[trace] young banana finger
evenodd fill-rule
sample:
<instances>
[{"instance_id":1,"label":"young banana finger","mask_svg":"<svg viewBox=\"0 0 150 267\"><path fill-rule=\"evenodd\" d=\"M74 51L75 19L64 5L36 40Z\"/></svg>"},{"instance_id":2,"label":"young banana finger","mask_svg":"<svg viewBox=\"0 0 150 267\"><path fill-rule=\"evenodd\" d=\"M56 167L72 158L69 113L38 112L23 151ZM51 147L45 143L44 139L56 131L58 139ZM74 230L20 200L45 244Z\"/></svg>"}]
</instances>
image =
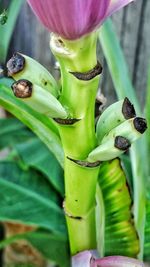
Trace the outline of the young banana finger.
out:
<instances>
[{"instance_id":1,"label":"young banana finger","mask_svg":"<svg viewBox=\"0 0 150 267\"><path fill-rule=\"evenodd\" d=\"M101 142L101 144L105 143L106 141L119 135L120 136L122 136L126 138L132 143L138 139L144 133L147 128L147 124L145 119L140 117L136 117L125 121L118 126L112 129L109 133L105 135Z\"/></svg>"},{"instance_id":2,"label":"young banana finger","mask_svg":"<svg viewBox=\"0 0 150 267\"><path fill-rule=\"evenodd\" d=\"M49 92L56 97L58 97L59 91L58 86L55 80L51 74L39 63L35 60L25 55L19 53L15 53L11 59L7 62L8 75L12 77L15 81L22 79L29 80L34 84L36 84L38 85Z\"/></svg>"},{"instance_id":3,"label":"young banana finger","mask_svg":"<svg viewBox=\"0 0 150 267\"><path fill-rule=\"evenodd\" d=\"M61 119L67 118L67 113L66 111L59 101L51 94L50 93L39 86L35 84L33 85L30 81L23 79L18 81L17 81L12 84L12 89L15 96L19 98L33 109L52 118L63 118Z\"/></svg>"},{"instance_id":4,"label":"young banana finger","mask_svg":"<svg viewBox=\"0 0 150 267\"><path fill-rule=\"evenodd\" d=\"M136 117L137 118L127 120L123 123L110 131L110 133L103 138L101 144L89 154L87 159L89 162L104 161L111 160L117 157L118 157L127 150L134 141L141 137L141 136L145 131L147 127L146 120L142 118Z\"/></svg>"},{"instance_id":5,"label":"young banana finger","mask_svg":"<svg viewBox=\"0 0 150 267\"><path fill-rule=\"evenodd\" d=\"M109 106L102 114L99 119L97 123L96 132L99 145L100 144L103 137L113 129L126 120L127 120L136 116L134 107L127 97L123 100L121 100Z\"/></svg>"}]
</instances>

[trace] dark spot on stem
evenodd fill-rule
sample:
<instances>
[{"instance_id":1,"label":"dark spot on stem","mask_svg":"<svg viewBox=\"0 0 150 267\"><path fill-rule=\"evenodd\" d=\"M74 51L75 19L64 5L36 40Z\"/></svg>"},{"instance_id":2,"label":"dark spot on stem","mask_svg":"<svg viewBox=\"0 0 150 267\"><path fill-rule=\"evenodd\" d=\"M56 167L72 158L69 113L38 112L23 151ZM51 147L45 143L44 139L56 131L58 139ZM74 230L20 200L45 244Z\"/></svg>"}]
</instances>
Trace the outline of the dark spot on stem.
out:
<instances>
[{"instance_id":1,"label":"dark spot on stem","mask_svg":"<svg viewBox=\"0 0 150 267\"><path fill-rule=\"evenodd\" d=\"M54 118L54 120L58 123L62 125L72 125L81 120L79 119L74 119L76 118L70 119L72 118L68 119L70 118L64 119L58 118Z\"/></svg>"},{"instance_id":2,"label":"dark spot on stem","mask_svg":"<svg viewBox=\"0 0 150 267\"><path fill-rule=\"evenodd\" d=\"M114 146L119 149L125 151L131 146L131 145L128 139L124 137L120 136L117 136L115 139L115 141Z\"/></svg>"},{"instance_id":3,"label":"dark spot on stem","mask_svg":"<svg viewBox=\"0 0 150 267\"><path fill-rule=\"evenodd\" d=\"M88 81L94 78L102 73L102 67L100 63L98 62L96 66L91 70L90 71L81 73L82 72L69 72L77 78L77 79L85 81Z\"/></svg>"},{"instance_id":4,"label":"dark spot on stem","mask_svg":"<svg viewBox=\"0 0 150 267\"><path fill-rule=\"evenodd\" d=\"M69 160L83 167L86 167L91 168L96 167L100 165L100 161L93 162L93 163L85 161L77 160L67 157Z\"/></svg>"},{"instance_id":5,"label":"dark spot on stem","mask_svg":"<svg viewBox=\"0 0 150 267\"><path fill-rule=\"evenodd\" d=\"M84 218L80 216L75 216L68 212L67 211L65 205L65 201L63 201L63 206L64 212L66 216L72 219L78 220L82 220Z\"/></svg>"},{"instance_id":6,"label":"dark spot on stem","mask_svg":"<svg viewBox=\"0 0 150 267\"><path fill-rule=\"evenodd\" d=\"M32 83L30 81L23 79L21 80L19 80L13 83L11 87L15 96L19 98L26 98L31 97L32 93Z\"/></svg>"},{"instance_id":7,"label":"dark spot on stem","mask_svg":"<svg viewBox=\"0 0 150 267\"><path fill-rule=\"evenodd\" d=\"M134 124L135 129L140 133L143 134L147 128L147 123L145 119L144 118L136 117L133 122Z\"/></svg>"},{"instance_id":8,"label":"dark spot on stem","mask_svg":"<svg viewBox=\"0 0 150 267\"><path fill-rule=\"evenodd\" d=\"M15 74L23 70L25 65L25 59L21 54L17 53L15 53L11 59L7 62L8 75L11 76L14 74Z\"/></svg>"},{"instance_id":9,"label":"dark spot on stem","mask_svg":"<svg viewBox=\"0 0 150 267\"><path fill-rule=\"evenodd\" d=\"M125 118L125 119L129 119L135 117L136 115L136 113L133 105L129 100L126 96L126 98L124 100L122 108L122 112Z\"/></svg>"}]
</instances>

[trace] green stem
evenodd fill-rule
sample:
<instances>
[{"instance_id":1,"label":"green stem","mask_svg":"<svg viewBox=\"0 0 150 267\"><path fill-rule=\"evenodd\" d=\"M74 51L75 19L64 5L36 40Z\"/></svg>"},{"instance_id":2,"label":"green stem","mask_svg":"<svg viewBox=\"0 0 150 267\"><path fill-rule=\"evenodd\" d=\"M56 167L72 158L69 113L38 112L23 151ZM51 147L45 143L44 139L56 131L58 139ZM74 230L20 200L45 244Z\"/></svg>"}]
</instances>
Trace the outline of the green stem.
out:
<instances>
[{"instance_id":1,"label":"green stem","mask_svg":"<svg viewBox=\"0 0 150 267\"><path fill-rule=\"evenodd\" d=\"M71 252L73 254L83 250L96 248L95 212L95 193L99 167L83 167L71 160L85 160L90 152L94 149L97 144L95 133L94 113L95 109L95 101L99 80L97 76L92 79L84 81L75 77L71 72L83 73L91 70L97 65L96 52L97 33L94 33L76 41L68 41L60 39L59 37L53 36L51 42L51 47L54 54L60 63L62 83L62 92L59 100L63 105L69 109L70 117L79 120L72 125L59 125L60 134L65 154L65 196L64 207L68 228Z\"/></svg>"}]
</instances>

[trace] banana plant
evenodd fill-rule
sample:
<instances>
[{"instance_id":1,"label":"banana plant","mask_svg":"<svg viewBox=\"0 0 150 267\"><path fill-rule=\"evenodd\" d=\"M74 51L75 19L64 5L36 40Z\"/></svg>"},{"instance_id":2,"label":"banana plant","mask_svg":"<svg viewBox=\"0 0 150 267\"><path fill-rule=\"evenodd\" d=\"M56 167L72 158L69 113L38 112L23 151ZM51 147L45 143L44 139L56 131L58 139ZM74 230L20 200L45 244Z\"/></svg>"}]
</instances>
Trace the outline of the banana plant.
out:
<instances>
[{"instance_id":1,"label":"banana plant","mask_svg":"<svg viewBox=\"0 0 150 267\"><path fill-rule=\"evenodd\" d=\"M26 239L34 246L47 258L56 261L61 267L76 266L96 267L101 266L143 266L142 262L128 257L137 258L140 251L141 233L137 227L137 222L133 217L131 204L132 199L120 158L123 153L127 151L134 142L142 136L147 127L147 121L140 115L136 115L132 99L126 95L118 102L107 108L99 118L95 129L95 119L94 115L97 90L102 70L101 64L97 61L96 52L96 46L98 38L98 27L113 13L130 2L132 0L117 1L103 0L73 1L69 5L65 0L45 1L27 0L35 13L52 34L50 40L50 47L60 66L61 74L61 87L44 67L27 56L15 53L7 63L7 75L12 78L10 87L0 83L0 104L30 128L41 140L47 146L43 148L49 151L47 155L50 165L53 157L58 161L56 165L58 170L64 167L64 188L56 185L56 175L49 175L43 165L46 159L40 164L36 162L37 154L41 156L44 152L38 142L27 145L28 156L23 160L28 162L28 166L36 165L46 176L50 182L52 176L51 186L55 186L55 190L50 188L46 182L27 170L29 176L21 178L21 173L20 169L24 164L17 166L13 162L3 161L0 168L1 200L0 219L15 222L19 221L27 225L35 226L38 230L19 235L13 236L1 242L0 246L4 247L18 239ZM17 154L24 148L17 145ZM30 151L34 145L33 156ZM52 162L51 170L55 167ZM56 188L59 198L55 193ZM60 195L63 200L59 201ZM52 155L50 160L50 150ZM70 255L73 256L71 262Z\"/></svg>"}]
</instances>

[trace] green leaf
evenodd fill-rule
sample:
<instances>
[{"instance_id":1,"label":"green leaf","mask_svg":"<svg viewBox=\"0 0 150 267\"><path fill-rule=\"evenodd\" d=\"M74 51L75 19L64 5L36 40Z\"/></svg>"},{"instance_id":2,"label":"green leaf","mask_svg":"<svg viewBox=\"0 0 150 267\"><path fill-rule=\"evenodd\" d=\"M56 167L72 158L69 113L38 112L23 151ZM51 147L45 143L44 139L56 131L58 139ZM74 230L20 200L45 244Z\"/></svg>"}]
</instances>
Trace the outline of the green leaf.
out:
<instances>
[{"instance_id":1,"label":"green leaf","mask_svg":"<svg viewBox=\"0 0 150 267\"><path fill-rule=\"evenodd\" d=\"M146 103L145 110L146 120L147 118L148 129L150 129L150 65L149 67L148 74L147 89ZM150 130L148 130L146 134L148 146L148 151L150 156ZM149 171L150 173L150 170Z\"/></svg>"},{"instance_id":2,"label":"green leaf","mask_svg":"<svg viewBox=\"0 0 150 267\"><path fill-rule=\"evenodd\" d=\"M68 242L67 238L63 237L63 238L57 235L50 232L39 229L40 230L29 232L27 232L23 234L19 234L11 237L1 242L0 243L0 248L4 248L8 245L16 241L25 239L28 241L37 249L42 253L44 257L50 260L54 261L62 267L69 267L70 265L69 249Z\"/></svg>"},{"instance_id":3,"label":"green leaf","mask_svg":"<svg viewBox=\"0 0 150 267\"><path fill-rule=\"evenodd\" d=\"M63 170L58 162L54 156L48 149L38 138L35 137L23 143L19 144L18 143L15 147L19 155L24 162L27 166L30 166L42 172L47 178L58 192L63 196L64 196L64 183Z\"/></svg>"},{"instance_id":4,"label":"green leaf","mask_svg":"<svg viewBox=\"0 0 150 267\"><path fill-rule=\"evenodd\" d=\"M139 242L132 218L131 207L131 199L126 181L126 178L119 159L114 160L109 162L102 163L100 167L98 182L102 193L104 205L105 223L104 248L105 255L122 255L127 256L136 257L139 251Z\"/></svg>"},{"instance_id":5,"label":"green leaf","mask_svg":"<svg viewBox=\"0 0 150 267\"><path fill-rule=\"evenodd\" d=\"M19 143L29 139L34 136L32 132L24 125L18 120L15 118L7 118L5 119L0 119L0 149L5 147L12 146L17 143Z\"/></svg>"},{"instance_id":6,"label":"green leaf","mask_svg":"<svg viewBox=\"0 0 150 267\"><path fill-rule=\"evenodd\" d=\"M50 150L55 156L62 167L63 165L64 156L63 152L62 147L55 122L52 120L41 114L35 111L24 103L22 102L18 99L14 97L10 89L4 85L0 85L0 105L10 112L20 120L32 130L47 146Z\"/></svg>"},{"instance_id":7,"label":"green leaf","mask_svg":"<svg viewBox=\"0 0 150 267\"><path fill-rule=\"evenodd\" d=\"M64 183L63 170L58 162L54 156L46 146L23 124L15 118L0 119L0 148L2 148L10 146L14 149L9 156L9 158L19 157L23 162L26 168L32 167L42 172L47 178L58 192L64 197ZM18 155L16 155L16 150L17 152Z\"/></svg>"},{"instance_id":8,"label":"green leaf","mask_svg":"<svg viewBox=\"0 0 150 267\"><path fill-rule=\"evenodd\" d=\"M53 260L58 263L61 267L69 267L70 265L69 251L69 247L67 237L65 240L64 238L60 239L60 237L49 233L45 231L42 232L33 232L29 235L27 236L27 240L31 242L31 244L37 248L44 256L45 258Z\"/></svg>"},{"instance_id":9,"label":"green leaf","mask_svg":"<svg viewBox=\"0 0 150 267\"><path fill-rule=\"evenodd\" d=\"M106 59L110 72L113 82L117 95L120 100L124 98L124 97L128 97L130 101L134 104L135 110L139 113L141 113L139 104L133 87L130 78L126 61L119 43L119 41L112 23L110 19L101 27L101 28L99 36L100 43L102 47L104 55Z\"/></svg>"},{"instance_id":10,"label":"green leaf","mask_svg":"<svg viewBox=\"0 0 150 267\"><path fill-rule=\"evenodd\" d=\"M4 77L2 78L0 78L0 85L4 85L10 87L11 87L12 83L13 85L14 80L12 78L8 78Z\"/></svg>"},{"instance_id":11,"label":"green leaf","mask_svg":"<svg viewBox=\"0 0 150 267\"><path fill-rule=\"evenodd\" d=\"M148 163L149 170L147 182L146 187L147 192L146 199L146 213L145 230L144 249L144 260L149 262L150 260L150 166ZM150 129L150 67L149 65L148 73L147 90L146 104L145 109L145 113L148 125L148 129ZM148 161L150 157L150 131L148 130L146 134L147 141L148 153Z\"/></svg>"},{"instance_id":12,"label":"green leaf","mask_svg":"<svg viewBox=\"0 0 150 267\"><path fill-rule=\"evenodd\" d=\"M141 111L138 99L135 93L129 74L128 69L124 55L119 43L119 41L112 24L111 20L108 20L101 28L99 38L112 78L118 98L119 100L127 96L134 105L135 109L139 115L141 115ZM132 168L133 177L134 197L134 213L135 223L140 239L140 256L141 260L143 256L144 240L144 235L145 215L146 217L145 208L145 190L146 180L148 176L148 169L149 163L147 153L147 149L146 136L141 136L143 137L131 146L130 152ZM145 164L141 164L144 160Z\"/></svg>"},{"instance_id":13,"label":"green leaf","mask_svg":"<svg viewBox=\"0 0 150 267\"><path fill-rule=\"evenodd\" d=\"M122 165L127 181L127 182L129 186L130 191L132 199L133 202L133 184L132 169L131 162L130 158L128 154L123 154L123 156L122 154L120 158L121 160Z\"/></svg>"},{"instance_id":14,"label":"green leaf","mask_svg":"<svg viewBox=\"0 0 150 267\"><path fill-rule=\"evenodd\" d=\"M0 60L1 64L2 62L4 63L6 59L7 54L10 41L14 28L18 15L20 11L20 9L24 1L22 0L11 0L10 3L8 10L8 19L6 24L2 25L0 25L0 38L1 36L0 43L0 51L1 51L0 56Z\"/></svg>"},{"instance_id":15,"label":"green leaf","mask_svg":"<svg viewBox=\"0 0 150 267\"><path fill-rule=\"evenodd\" d=\"M3 161L5 162L0 162L0 197L1 201L0 210L0 221L7 221L20 222L27 225L31 225L44 228L52 231L63 237L66 236L66 228L64 215L61 209L57 204L59 200L58 196L47 180L43 176L39 176L34 170L23 171L22 169L18 167L16 163L12 162L7 162Z\"/></svg>"},{"instance_id":16,"label":"green leaf","mask_svg":"<svg viewBox=\"0 0 150 267\"><path fill-rule=\"evenodd\" d=\"M150 196L148 199L147 197L146 208L146 215L145 230L144 248L144 261L150 262Z\"/></svg>"}]
</instances>

